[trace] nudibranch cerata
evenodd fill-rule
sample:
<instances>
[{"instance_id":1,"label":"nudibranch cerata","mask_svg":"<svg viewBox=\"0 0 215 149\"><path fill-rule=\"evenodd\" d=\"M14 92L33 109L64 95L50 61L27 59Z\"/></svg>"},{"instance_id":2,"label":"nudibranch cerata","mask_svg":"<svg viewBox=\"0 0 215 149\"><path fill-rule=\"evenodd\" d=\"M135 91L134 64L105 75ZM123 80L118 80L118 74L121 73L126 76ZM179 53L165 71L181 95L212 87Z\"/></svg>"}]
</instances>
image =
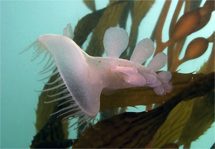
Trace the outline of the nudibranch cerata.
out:
<instances>
[{"instance_id":1,"label":"nudibranch cerata","mask_svg":"<svg viewBox=\"0 0 215 149\"><path fill-rule=\"evenodd\" d=\"M58 73L59 73L59 78L54 82L62 80L61 84L50 89L44 90L42 91L48 91L60 87L64 88L56 95L63 94L65 95L50 102L52 102L70 98L72 104L68 107L61 109L60 112L65 111L65 113L76 111L78 111L64 118L77 117L82 117L79 120L80 123L89 122L96 117L100 110L100 94L102 93L107 94L114 90L128 88L145 86L153 88L156 94L160 95L164 95L172 90L172 86L170 80L172 76L169 71L162 71L157 74L155 73L165 66L167 61L167 56L163 53L158 53L149 63L146 67L142 65L154 52L154 45L152 41L147 38L140 41L136 46L131 56L130 60L121 59L119 57L126 48L129 40L128 34L124 29L116 27L112 27L106 30L103 41L104 46L107 57L93 57L84 52L73 40L65 36L49 34L42 35L26 49L26 50L34 46L37 54L34 59L38 57L41 53L45 52L44 59L50 55L47 63L42 72L51 71L55 70L54 72L50 77Z\"/></svg>"}]
</instances>

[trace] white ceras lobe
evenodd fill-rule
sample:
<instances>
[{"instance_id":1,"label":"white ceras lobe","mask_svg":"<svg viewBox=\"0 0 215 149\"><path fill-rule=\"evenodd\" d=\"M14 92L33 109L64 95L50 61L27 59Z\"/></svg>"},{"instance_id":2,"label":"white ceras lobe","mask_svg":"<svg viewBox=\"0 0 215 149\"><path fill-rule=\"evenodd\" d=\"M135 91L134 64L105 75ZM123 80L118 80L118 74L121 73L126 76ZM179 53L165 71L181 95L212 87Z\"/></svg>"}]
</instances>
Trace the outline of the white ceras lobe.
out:
<instances>
[{"instance_id":1,"label":"white ceras lobe","mask_svg":"<svg viewBox=\"0 0 215 149\"><path fill-rule=\"evenodd\" d=\"M136 46L133 53L132 53L130 61L118 58L127 46L128 42L128 35L126 31L116 27L114 27L107 30L104 36L104 46L107 57L102 58L92 57L89 59L88 65L92 64L92 67L97 67L97 73L100 69L101 76L103 80L103 85L100 86L105 89L105 91L113 89L130 88L130 87L145 86L153 87L157 94L162 95L166 93L166 90L171 90L171 84L168 82L171 78L171 73L167 71L161 73L168 76L163 75L160 77L156 77L158 76L155 72L164 67L167 61L167 57L164 53L160 53L153 58L149 63L147 67L140 64L144 63L154 52L154 47L153 42L149 39L144 39L139 42ZM95 77L99 79L99 76Z\"/></svg>"}]
</instances>

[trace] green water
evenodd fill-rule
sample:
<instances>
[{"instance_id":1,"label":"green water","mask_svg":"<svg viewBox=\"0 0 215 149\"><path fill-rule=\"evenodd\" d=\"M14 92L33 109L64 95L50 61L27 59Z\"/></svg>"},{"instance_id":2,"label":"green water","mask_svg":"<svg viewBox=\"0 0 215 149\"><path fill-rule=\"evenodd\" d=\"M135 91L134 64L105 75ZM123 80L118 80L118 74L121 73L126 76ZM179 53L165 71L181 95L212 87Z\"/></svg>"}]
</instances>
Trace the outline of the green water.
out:
<instances>
[{"instance_id":1,"label":"green water","mask_svg":"<svg viewBox=\"0 0 215 149\"><path fill-rule=\"evenodd\" d=\"M37 106L39 93L33 90L42 90L44 83L35 80L40 78L37 73L41 68L41 66L31 62L32 51L28 51L21 55L17 54L24 49L28 45L38 38L39 35L46 34L63 34L63 28L70 22L73 28L82 17L91 12L84 4L81 0L53 1L33 1L1 1L1 80L1 92L0 90L1 98L1 148L28 148L36 132L35 131L34 123L36 119L35 110ZM212 48L210 43L209 50L204 55L179 67L181 73L189 73L199 69L199 68L208 58ZM214 123L209 130L195 142L193 142L191 148L210 148L214 142L215 138L214 129ZM149 24L148 28L139 28L139 32L143 33L138 35L138 41L142 39L150 36L158 16L152 13L148 13L144 21L141 22L141 25ZM200 34L204 37L209 37L212 33L207 31L212 29L215 23L215 13L213 12L210 23L202 30L190 36L190 40ZM96 8L99 9L104 7L108 4L108 0L96 0ZM160 1L155 3L152 9L161 10L164 1ZM173 9L176 5L175 0L170 9ZM165 42L168 37L164 33L163 38ZM164 30L168 30L168 25L165 24ZM127 24L131 26L131 17ZM129 108L129 111L134 111L137 109ZM77 136L70 135L69 139ZM83 49L87 46L87 42L83 47ZM171 15L167 18L170 19ZM189 43L188 41L185 45Z\"/></svg>"}]
</instances>

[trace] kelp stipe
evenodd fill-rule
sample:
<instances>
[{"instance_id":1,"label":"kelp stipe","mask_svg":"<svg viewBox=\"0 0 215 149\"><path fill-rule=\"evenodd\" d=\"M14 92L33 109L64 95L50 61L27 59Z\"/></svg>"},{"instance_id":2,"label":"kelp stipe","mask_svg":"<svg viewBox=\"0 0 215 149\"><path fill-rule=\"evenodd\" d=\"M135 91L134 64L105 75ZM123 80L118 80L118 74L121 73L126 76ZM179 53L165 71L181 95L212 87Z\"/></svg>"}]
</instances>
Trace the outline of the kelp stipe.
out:
<instances>
[{"instance_id":1,"label":"kelp stipe","mask_svg":"<svg viewBox=\"0 0 215 149\"><path fill-rule=\"evenodd\" d=\"M128 43L128 34L124 29L113 27L106 31L103 42L107 57L93 57L84 52L73 40L64 36L48 34L46 35L42 35L32 44L26 49L28 49L35 45L35 50L36 54L34 58L38 57L41 53L46 52L44 59L50 54L48 61L41 72L47 72L55 70L53 74L47 77L59 74L58 78L55 80L61 82L59 85L42 91L47 91L58 88L62 88L60 92L52 96L63 94L64 96L51 101L52 102L67 99L71 102L71 105L60 110L53 114L58 114L59 112L66 111L58 116L63 116L71 112L73 114L67 115L63 119L74 117L81 117L78 122L82 124L86 121L88 124L97 115L100 109L100 94L102 93L106 94L111 91L119 89L143 86L152 87L157 95L164 95L172 90L172 86L169 81L171 78L171 73L167 71L163 71L158 74L154 73L163 67L164 67L167 61L167 56L163 53L158 53L149 63L147 67L140 65L151 56L154 50L153 42L149 39L142 39L137 45L131 57L131 61L118 58L123 51L124 51Z\"/></svg>"}]
</instances>

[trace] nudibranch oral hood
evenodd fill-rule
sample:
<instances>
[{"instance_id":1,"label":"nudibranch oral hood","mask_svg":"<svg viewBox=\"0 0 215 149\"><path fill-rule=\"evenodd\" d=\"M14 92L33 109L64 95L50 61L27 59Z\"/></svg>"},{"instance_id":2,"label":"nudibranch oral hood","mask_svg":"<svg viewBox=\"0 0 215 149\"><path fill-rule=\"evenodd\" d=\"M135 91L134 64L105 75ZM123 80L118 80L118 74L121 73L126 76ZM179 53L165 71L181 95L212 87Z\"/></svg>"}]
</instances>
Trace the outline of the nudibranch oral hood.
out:
<instances>
[{"instance_id":1,"label":"nudibranch oral hood","mask_svg":"<svg viewBox=\"0 0 215 149\"><path fill-rule=\"evenodd\" d=\"M59 73L59 78L52 83L62 80L61 84L50 89L44 90L42 91L48 91L62 86L62 90L56 95L63 94L65 95L50 102L52 102L70 98L72 104L68 107L62 109L59 111L66 111L62 115L74 111L74 113L64 118L75 117L83 117L79 120L82 124L86 121L88 124L99 113L100 107L100 93L108 94L114 90L126 88L145 86L153 88L156 94L160 95L164 95L172 90L172 86L169 81L172 77L171 73L167 71L163 71L156 74L156 72L165 66L167 61L167 56L163 53L158 53L149 63L146 67L142 65L154 52L154 43L149 39L142 39L136 46L130 60L120 59L119 57L126 48L128 44L129 38L127 33L123 28L111 27L105 33L103 42L106 54L107 57L93 57L84 52L73 40L65 36L48 34L42 35L26 49L26 50L34 46L37 54L33 59L37 58L41 53L46 52L43 60L49 55L48 61L41 72L47 72L55 70L53 74L49 77Z\"/></svg>"}]
</instances>

